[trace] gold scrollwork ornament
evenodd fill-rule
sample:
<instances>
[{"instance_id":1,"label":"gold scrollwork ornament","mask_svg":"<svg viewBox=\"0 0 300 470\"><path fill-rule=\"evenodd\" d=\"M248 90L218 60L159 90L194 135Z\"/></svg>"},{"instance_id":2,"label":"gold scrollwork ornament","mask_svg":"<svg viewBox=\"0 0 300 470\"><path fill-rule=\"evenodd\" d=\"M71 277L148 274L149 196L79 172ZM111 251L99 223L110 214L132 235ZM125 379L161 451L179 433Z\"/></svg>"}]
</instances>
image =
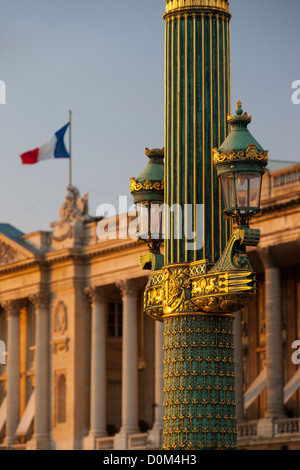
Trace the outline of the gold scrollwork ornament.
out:
<instances>
[{"instance_id":1,"label":"gold scrollwork ornament","mask_svg":"<svg viewBox=\"0 0 300 470\"><path fill-rule=\"evenodd\" d=\"M143 184L136 181L137 180L133 177L134 178L130 178L131 183L130 186L130 193L143 190L147 191L151 190L155 190L159 191L164 190L164 179L160 182L156 182L152 183L148 180L146 180Z\"/></svg>"},{"instance_id":2,"label":"gold scrollwork ornament","mask_svg":"<svg viewBox=\"0 0 300 470\"><path fill-rule=\"evenodd\" d=\"M243 151L235 152L233 150L229 150L227 154L219 153L217 148L213 148L213 160L214 164L221 163L225 161L244 160L255 160L265 162L267 165L268 159L268 151L261 152L257 149L255 144L249 144L247 149L244 153Z\"/></svg>"},{"instance_id":3,"label":"gold scrollwork ornament","mask_svg":"<svg viewBox=\"0 0 300 470\"><path fill-rule=\"evenodd\" d=\"M189 268L180 268L171 272L168 268L164 270L163 288L164 296L164 300L163 304L164 308L164 313L167 314L173 313L177 310L182 311L186 310L188 307L186 298L186 294L185 289L189 288L191 284L191 280L189 278Z\"/></svg>"}]
</instances>

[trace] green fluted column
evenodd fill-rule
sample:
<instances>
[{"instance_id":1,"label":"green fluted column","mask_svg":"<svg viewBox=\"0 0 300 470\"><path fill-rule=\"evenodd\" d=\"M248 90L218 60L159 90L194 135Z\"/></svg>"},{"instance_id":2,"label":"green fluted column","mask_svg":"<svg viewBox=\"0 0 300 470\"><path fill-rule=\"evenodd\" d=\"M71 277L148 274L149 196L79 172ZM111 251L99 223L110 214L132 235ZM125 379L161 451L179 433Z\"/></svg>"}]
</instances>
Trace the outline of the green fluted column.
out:
<instances>
[{"instance_id":1,"label":"green fluted column","mask_svg":"<svg viewBox=\"0 0 300 470\"><path fill-rule=\"evenodd\" d=\"M165 257L165 264L169 264L206 259L213 263L218 259L229 237L229 223L224 221L222 213L223 209L218 179L212 163L212 148L218 148L225 139L228 132L227 115L230 111L230 82L229 13L224 9L201 7L201 3L218 4L229 7L227 2L188 0L184 2L166 2L166 12L164 17L166 22L165 67L165 202L170 207L179 203L182 211L182 220L175 211L170 216L170 224L166 224ZM186 237L177 238L177 234L184 231L185 223L192 223L193 231L196 231L196 204L204 204L204 248L198 247L194 250L186 250ZM184 204L193 204L193 209L186 219L183 209ZM186 2L190 7L175 7Z\"/></svg>"},{"instance_id":2,"label":"green fluted column","mask_svg":"<svg viewBox=\"0 0 300 470\"><path fill-rule=\"evenodd\" d=\"M228 0L167 0L165 18L166 26L165 49L165 203L169 208L178 206L178 211L171 211L165 227L165 260L163 288L164 296L164 449L231 449L236 447L236 432L234 370L233 316L200 312L185 296L185 290L189 283L190 263L203 260L203 274L218 260L231 233L231 225L223 219L223 208L219 183L212 161L212 150L219 147L228 134L227 115L230 111L230 42ZM203 245L187 250L186 225L190 224L195 233L197 224L197 207L200 203L204 206L202 226L204 222ZM192 213L183 212L186 204L192 204Z\"/></svg>"}]
</instances>

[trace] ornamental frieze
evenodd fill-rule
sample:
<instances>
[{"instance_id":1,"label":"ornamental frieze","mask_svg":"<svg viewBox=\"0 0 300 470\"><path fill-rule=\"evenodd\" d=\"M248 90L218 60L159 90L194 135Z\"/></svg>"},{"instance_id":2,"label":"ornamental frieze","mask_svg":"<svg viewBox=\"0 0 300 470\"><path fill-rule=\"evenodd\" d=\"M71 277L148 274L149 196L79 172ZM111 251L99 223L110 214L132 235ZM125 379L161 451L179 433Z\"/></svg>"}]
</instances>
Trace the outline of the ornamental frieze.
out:
<instances>
[{"instance_id":1,"label":"ornamental frieze","mask_svg":"<svg viewBox=\"0 0 300 470\"><path fill-rule=\"evenodd\" d=\"M233 150L229 150L227 154L219 153L217 148L213 149L213 163L216 164L226 161L242 160L247 161L247 160L254 161L262 161L268 164L268 151L263 152L259 152L255 144L249 144L248 149L244 152L245 151L234 152Z\"/></svg>"},{"instance_id":2,"label":"ornamental frieze","mask_svg":"<svg viewBox=\"0 0 300 470\"><path fill-rule=\"evenodd\" d=\"M130 178L131 183L130 186L130 192L145 190L145 191L154 190L160 191L164 189L164 179L160 182L151 183L148 179L143 183L141 183L137 182L135 178Z\"/></svg>"},{"instance_id":3,"label":"ornamental frieze","mask_svg":"<svg viewBox=\"0 0 300 470\"><path fill-rule=\"evenodd\" d=\"M217 313L222 314L236 311L247 305L255 295L256 289L256 279L251 267L244 246L256 246L259 240L259 230L245 228L236 230L228 242L226 248L217 263L212 266L206 259L198 262L178 264L165 266L159 271L154 271L149 278L144 295L144 308L146 313L153 318L160 321L169 316L194 313Z\"/></svg>"},{"instance_id":4,"label":"ornamental frieze","mask_svg":"<svg viewBox=\"0 0 300 470\"><path fill-rule=\"evenodd\" d=\"M228 0L215 0L211 1L205 0L166 0L166 14L178 11L191 9L218 10L225 13L229 14L229 5Z\"/></svg>"}]
</instances>

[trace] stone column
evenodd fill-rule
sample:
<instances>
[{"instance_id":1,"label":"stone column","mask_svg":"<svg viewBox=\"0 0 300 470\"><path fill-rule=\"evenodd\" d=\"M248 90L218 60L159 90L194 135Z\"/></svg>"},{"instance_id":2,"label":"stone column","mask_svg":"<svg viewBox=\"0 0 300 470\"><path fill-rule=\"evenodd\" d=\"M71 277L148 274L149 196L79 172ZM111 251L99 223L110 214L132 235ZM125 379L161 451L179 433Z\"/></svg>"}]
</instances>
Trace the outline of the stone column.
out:
<instances>
[{"instance_id":1,"label":"stone column","mask_svg":"<svg viewBox=\"0 0 300 470\"><path fill-rule=\"evenodd\" d=\"M44 292L40 292L33 295L29 299L34 307L36 321L35 330L35 404L34 433L32 438L26 449L45 450L50 447L49 427L49 326L49 294Z\"/></svg>"},{"instance_id":2,"label":"stone column","mask_svg":"<svg viewBox=\"0 0 300 470\"><path fill-rule=\"evenodd\" d=\"M137 336L137 290L134 281L121 281L117 284L121 292L123 304L123 321L122 350L122 422L120 432L115 436L114 449L127 449L128 445L128 435L139 432L138 421L138 359Z\"/></svg>"},{"instance_id":3,"label":"stone column","mask_svg":"<svg viewBox=\"0 0 300 470\"><path fill-rule=\"evenodd\" d=\"M20 328L19 305L19 301L6 301L2 304L7 316L7 395L7 410L6 433L4 444L8 447L16 442L15 433L20 420Z\"/></svg>"},{"instance_id":4,"label":"stone column","mask_svg":"<svg viewBox=\"0 0 300 470\"><path fill-rule=\"evenodd\" d=\"M84 448L87 450L95 450L96 438L107 436L106 429L106 330L105 315L106 311L105 294L104 289L92 287L88 287L85 291L89 298L92 310L91 315L91 372L90 405L90 430L89 434L84 441Z\"/></svg>"},{"instance_id":5,"label":"stone column","mask_svg":"<svg viewBox=\"0 0 300 470\"><path fill-rule=\"evenodd\" d=\"M148 443L149 447L157 449L161 449L161 436L163 431L164 425L163 392L164 385L163 372L164 368L163 359L163 350L164 338L163 334L164 330L164 324L156 320L155 325L155 376L154 380L155 402L155 415L154 422L153 426L151 430L148 434Z\"/></svg>"},{"instance_id":6,"label":"stone column","mask_svg":"<svg viewBox=\"0 0 300 470\"><path fill-rule=\"evenodd\" d=\"M283 358L282 335L281 289L280 280L280 269L276 264L271 254L271 249L266 250L260 250L259 253L265 269L265 310L266 332L266 365L267 369L266 390L266 397L267 405L265 418L259 426L258 431L259 435L269 437L273 436L273 421L277 418L284 417L284 397Z\"/></svg>"},{"instance_id":7,"label":"stone column","mask_svg":"<svg viewBox=\"0 0 300 470\"><path fill-rule=\"evenodd\" d=\"M234 355L235 361L235 387L236 409L237 423L241 422L245 420L244 407L243 377L243 360L242 337L242 312L238 310L235 314L234 325L234 341L235 351Z\"/></svg>"},{"instance_id":8,"label":"stone column","mask_svg":"<svg viewBox=\"0 0 300 470\"><path fill-rule=\"evenodd\" d=\"M276 267L270 267L265 270L265 291L266 313L266 355L267 377L267 404L266 417L277 417L284 416L283 404L284 400L283 387L284 389L282 358L283 360L282 339L282 330L280 273L280 269Z\"/></svg>"}]
</instances>

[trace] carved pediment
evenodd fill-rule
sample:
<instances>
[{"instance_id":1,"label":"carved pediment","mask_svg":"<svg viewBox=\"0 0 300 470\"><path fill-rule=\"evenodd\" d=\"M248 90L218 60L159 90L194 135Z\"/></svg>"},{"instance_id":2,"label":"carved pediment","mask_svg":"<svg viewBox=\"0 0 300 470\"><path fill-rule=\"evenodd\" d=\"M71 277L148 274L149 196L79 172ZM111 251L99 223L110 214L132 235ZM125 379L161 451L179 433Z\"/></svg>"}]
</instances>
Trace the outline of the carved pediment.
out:
<instances>
[{"instance_id":1,"label":"carved pediment","mask_svg":"<svg viewBox=\"0 0 300 470\"><path fill-rule=\"evenodd\" d=\"M14 263L23 259L24 259L24 256L23 256L9 245L1 240L0 241L0 266L2 266L8 264Z\"/></svg>"}]
</instances>

